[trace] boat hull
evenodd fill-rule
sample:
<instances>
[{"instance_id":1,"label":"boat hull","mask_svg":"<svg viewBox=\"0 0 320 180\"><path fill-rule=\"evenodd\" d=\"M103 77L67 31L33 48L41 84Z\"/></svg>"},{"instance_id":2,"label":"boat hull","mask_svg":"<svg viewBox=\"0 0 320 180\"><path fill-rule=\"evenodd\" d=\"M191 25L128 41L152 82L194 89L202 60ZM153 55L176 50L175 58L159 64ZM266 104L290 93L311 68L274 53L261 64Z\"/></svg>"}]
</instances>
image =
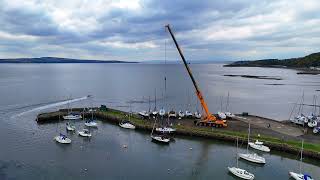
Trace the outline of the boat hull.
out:
<instances>
[{"instance_id":1,"label":"boat hull","mask_svg":"<svg viewBox=\"0 0 320 180\"><path fill-rule=\"evenodd\" d=\"M293 172L289 172L290 177L291 177L296 180L313 180L311 177L307 176L306 177L308 179L305 179L305 177L303 174Z\"/></svg>"},{"instance_id":2,"label":"boat hull","mask_svg":"<svg viewBox=\"0 0 320 180\"><path fill-rule=\"evenodd\" d=\"M127 123L119 123L119 126L126 129L135 129L135 126L133 124Z\"/></svg>"},{"instance_id":3,"label":"boat hull","mask_svg":"<svg viewBox=\"0 0 320 180\"><path fill-rule=\"evenodd\" d=\"M252 180L254 179L254 175L250 173L245 170L239 168L233 167L228 167L229 172L230 172L234 175L240 178L248 180Z\"/></svg>"},{"instance_id":4,"label":"boat hull","mask_svg":"<svg viewBox=\"0 0 320 180\"><path fill-rule=\"evenodd\" d=\"M71 143L71 139L67 138L62 138L61 136L57 136L53 139L59 143L64 144L70 144Z\"/></svg>"},{"instance_id":5,"label":"boat hull","mask_svg":"<svg viewBox=\"0 0 320 180\"><path fill-rule=\"evenodd\" d=\"M259 156L255 154L247 154L239 153L238 156L243 159L251 162L260 164L264 164L266 163L264 158Z\"/></svg>"},{"instance_id":6,"label":"boat hull","mask_svg":"<svg viewBox=\"0 0 320 180\"><path fill-rule=\"evenodd\" d=\"M78 132L79 136L86 137L91 137L92 136L90 132L89 134L82 131L80 131Z\"/></svg>"},{"instance_id":7,"label":"boat hull","mask_svg":"<svg viewBox=\"0 0 320 180\"><path fill-rule=\"evenodd\" d=\"M152 141L161 143L165 144L169 144L170 140L170 139L159 136L151 136L152 140Z\"/></svg>"},{"instance_id":8,"label":"boat hull","mask_svg":"<svg viewBox=\"0 0 320 180\"><path fill-rule=\"evenodd\" d=\"M264 145L260 144L256 144L252 142L249 142L249 146L254 149L265 152L270 152L270 148Z\"/></svg>"},{"instance_id":9,"label":"boat hull","mask_svg":"<svg viewBox=\"0 0 320 180\"><path fill-rule=\"evenodd\" d=\"M63 116L63 119L66 120L77 120L82 118L82 116L80 115L66 115L68 116Z\"/></svg>"}]
</instances>

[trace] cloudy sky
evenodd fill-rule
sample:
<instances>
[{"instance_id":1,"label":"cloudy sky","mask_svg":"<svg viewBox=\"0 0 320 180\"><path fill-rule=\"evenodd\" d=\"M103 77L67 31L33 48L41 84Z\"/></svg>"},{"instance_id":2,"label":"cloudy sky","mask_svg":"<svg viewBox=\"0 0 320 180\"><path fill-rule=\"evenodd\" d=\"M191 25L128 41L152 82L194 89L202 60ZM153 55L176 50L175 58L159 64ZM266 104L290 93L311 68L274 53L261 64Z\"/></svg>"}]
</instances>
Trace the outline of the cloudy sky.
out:
<instances>
[{"instance_id":1,"label":"cloudy sky","mask_svg":"<svg viewBox=\"0 0 320 180\"><path fill-rule=\"evenodd\" d=\"M179 56L164 28L165 24L170 23L183 50L187 59L192 61L201 60L233 60L271 58L285 58L301 56L314 52L320 51L320 0L314 0L187 0L68 0L0 0L0 58L35 57L49 56L88 59L143 61L148 60L163 60L165 55L164 50L167 41L167 59L176 60Z\"/></svg>"}]
</instances>

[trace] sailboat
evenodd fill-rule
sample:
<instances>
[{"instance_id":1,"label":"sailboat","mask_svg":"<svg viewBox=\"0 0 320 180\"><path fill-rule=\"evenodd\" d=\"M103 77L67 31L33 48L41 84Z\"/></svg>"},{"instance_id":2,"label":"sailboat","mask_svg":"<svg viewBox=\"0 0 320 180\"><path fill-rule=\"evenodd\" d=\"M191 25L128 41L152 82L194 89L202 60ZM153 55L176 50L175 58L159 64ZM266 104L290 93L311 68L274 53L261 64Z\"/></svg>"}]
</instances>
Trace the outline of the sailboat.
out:
<instances>
[{"instance_id":1,"label":"sailboat","mask_svg":"<svg viewBox=\"0 0 320 180\"><path fill-rule=\"evenodd\" d=\"M217 113L219 118L222 119L226 119L227 117L225 113L223 112L222 111L222 100L223 100L221 96L221 108L219 112Z\"/></svg>"},{"instance_id":2,"label":"sailboat","mask_svg":"<svg viewBox=\"0 0 320 180\"><path fill-rule=\"evenodd\" d=\"M131 110L131 103L130 105L129 120L124 120L119 123L119 126L126 129L135 129L135 127L131 122L130 120L132 111Z\"/></svg>"},{"instance_id":3,"label":"sailboat","mask_svg":"<svg viewBox=\"0 0 320 180\"><path fill-rule=\"evenodd\" d=\"M267 146L263 145L263 142L257 140L254 142L250 142L248 143L251 148L265 152L270 152L270 148Z\"/></svg>"},{"instance_id":4,"label":"sailboat","mask_svg":"<svg viewBox=\"0 0 320 180\"><path fill-rule=\"evenodd\" d=\"M176 118L177 116L176 112L172 109L173 110L169 111L168 116L170 118Z\"/></svg>"},{"instance_id":5,"label":"sailboat","mask_svg":"<svg viewBox=\"0 0 320 180\"><path fill-rule=\"evenodd\" d=\"M70 108L70 103L68 103L68 114L64 116L63 115L63 119L68 120L75 120L80 119L83 117L78 113L72 112L72 108Z\"/></svg>"},{"instance_id":6,"label":"sailboat","mask_svg":"<svg viewBox=\"0 0 320 180\"><path fill-rule=\"evenodd\" d=\"M83 129L82 131L78 131L78 134L83 137L91 137L92 136L89 130L87 129Z\"/></svg>"},{"instance_id":7,"label":"sailboat","mask_svg":"<svg viewBox=\"0 0 320 180\"><path fill-rule=\"evenodd\" d=\"M60 134L59 135L54 137L54 140L59 143L64 144L70 144L72 142L71 139L70 139L65 135L60 132ZM60 110L59 113L59 119L58 123L60 122ZM57 129L58 127L58 126L57 124Z\"/></svg>"},{"instance_id":8,"label":"sailboat","mask_svg":"<svg viewBox=\"0 0 320 180\"><path fill-rule=\"evenodd\" d=\"M151 104L150 95L149 98L149 110L147 111L140 111L138 114L144 118L146 119L149 118L151 109Z\"/></svg>"},{"instance_id":9,"label":"sailboat","mask_svg":"<svg viewBox=\"0 0 320 180\"><path fill-rule=\"evenodd\" d=\"M249 153L249 146L250 130L250 122L249 124L248 133L248 137L247 152L245 153L239 153L238 156L243 159L248 161L260 164L264 164L266 163L265 158L264 158L260 156L255 153Z\"/></svg>"},{"instance_id":10,"label":"sailboat","mask_svg":"<svg viewBox=\"0 0 320 180\"><path fill-rule=\"evenodd\" d=\"M156 95L156 88L155 90L155 102L154 111L153 109L152 114L154 117L154 119L156 115L157 117L158 111L156 110L157 108Z\"/></svg>"},{"instance_id":11,"label":"sailboat","mask_svg":"<svg viewBox=\"0 0 320 180\"><path fill-rule=\"evenodd\" d=\"M300 103L297 115L292 118L290 118L290 121L293 123L304 126L306 122L307 123L308 123L308 119L307 118L303 113L304 96L304 91L301 98L301 103ZM296 103L291 113L291 115L293 111L294 111L297 104L298 103Z\"/></svg>"},{"instance_id":12,"label":"sailboat","mask_svg":"<svg viewBox=\"0 0 320 180\"><path fill-rule=\"evenodd\" d=\"M97 127L98 126L97 122L94 121L93 110L92 108L91 110L91 119L90 119L85 122L85 126L90 127Z\"/></svg>"},{"instance_id":13,"label":"sailboat","mask_svg":"<svg viewBox=\"0 0 320 180\"><path fill-rule=\"evenodd\" d=\"M152 141L157 142L163 143L165 144L169 144L170 140L171 139L167 137L163 134L158 134L160 135L154 134L153 133L155 128L156 122L156 118L155 120L152 131L150 136L151 136Z\"/></svg>"},{"instance_id":14,"label":"sailboat","mask_svg":"<svg viewBox=\"0 0 320 180\"><path fill-rule=\"evenodd\" d=\"M243 169L239 168L238 167L238 136L237 139L237 152L236 163L237 161L236 167L228 167L229 172L230 172L234 175L240 178L248 180L253 180L255 176L253 175L255 174L250 173L247 171Z\"/></svg>"},{"instance_id":15,"label":"sailboat","mask_svg":"<svg viewBox=\"0 0 320 180\"><path fill-rule=\"evenodd\" d=\"M178 112L179 119L186 117L185 116L184 112L181 110Z\"/></svg>"},{"instance_id":16,"label":"sailboat","mask_svg":"<svg viewBox=\"0 0 320 180\"><path fill-rule=\"evenodd\" d=\"M311 176L307 174L302 174L302 168L303 152L303 146L304 142L302 139L302 143L300 155L299 171L299 173L297 173L290 171L289 174L293 179L298 180L313 180Z\"/></svg>"},{"instance_id":17,"label":"sailboat","mask_svg":"<svg viewBox=\"0 0 320 180\"><path fill-rule=\"evenodd\" d=\"M230 96L228 91L227 103L226 106L226 113L225 111L226 118L231 119L235 116L234 114L229 111L229 100Z\"/></svg>"}]
</instances>

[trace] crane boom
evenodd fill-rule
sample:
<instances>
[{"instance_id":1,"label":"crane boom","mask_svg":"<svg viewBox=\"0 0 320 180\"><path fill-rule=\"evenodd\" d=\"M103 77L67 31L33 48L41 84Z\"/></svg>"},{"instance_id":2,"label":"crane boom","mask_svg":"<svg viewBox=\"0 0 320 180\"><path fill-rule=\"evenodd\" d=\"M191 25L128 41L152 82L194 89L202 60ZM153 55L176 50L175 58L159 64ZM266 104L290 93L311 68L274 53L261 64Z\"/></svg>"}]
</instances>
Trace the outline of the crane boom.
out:
<instances>
[{"instance_id":1,"label":"crane boom","mask_svg":"<svg viewBox=\"0 0 320 180\"><path fill-rule=\"evenodd\" d=\"M186 68L190 78L191 78L193 84L196 91L196 94L205 112L205 117L204 115L203 119L205 122L212 121L217 121L216 117L210 113L208 107L200 90L192 74L191 70L188 65L182 52L182 51L179 46L171 29L169 24L168 24L164 27L166 27L172 38L178 51L183 62L185 67ZM223 123L225 122L221 122L221 125L225 126L227 125Z\"/></svg>"}]
</instances>

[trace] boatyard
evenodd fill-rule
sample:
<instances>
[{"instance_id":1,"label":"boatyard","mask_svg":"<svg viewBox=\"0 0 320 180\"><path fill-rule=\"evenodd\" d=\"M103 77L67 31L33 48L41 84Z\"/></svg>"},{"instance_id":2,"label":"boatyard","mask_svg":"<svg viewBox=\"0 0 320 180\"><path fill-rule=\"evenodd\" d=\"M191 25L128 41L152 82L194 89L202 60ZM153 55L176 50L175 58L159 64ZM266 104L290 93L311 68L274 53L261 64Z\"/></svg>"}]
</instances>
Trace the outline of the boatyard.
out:
<instances>
[{"instance_id":1,"label":"boatyard","mask_svg":"<svg viewBox=\"0 0 320 180\"><path fill-rule=\"evenodd\" d=\"M228 127L223 128L201 127L194 125L194 118L185 118L181 119L175 118L170 120L176 130L175 135L183 135L213 139L234 142L237 136L241 142L246 140L249 120L251 124L252 139L263 140L266 145L270 146L271 150L276 150L296 154L299 152L300 140L298 139L305 138L305 149L304 153L306 157L310 157L320 159L320 147L319 145L320 141L317 135L313 135L312 133L304 134L305 130L301 127L287 122L281 122L261 117L250 115L234 115L236 116L228 121ZM130 113L101 106L104 108L89 108L91 109L95 109L94 116L99 120L110 123L117 124L124 120L128 119ZM38 124L58 122L60 118L61 123L70 122L66 120L62 120L63 116L68 114L68 109L62 109L55 112L42 113L38 115L36 120ZM137 113L134 113L130 121L133 123L138 131L144 131L151 132L154 122L154 118L146 119L142 117ZM92 112L84 112L84 108L73 108L73 111L79 113L82 117L90 118Z\"/></svg>"}]
</instances>

